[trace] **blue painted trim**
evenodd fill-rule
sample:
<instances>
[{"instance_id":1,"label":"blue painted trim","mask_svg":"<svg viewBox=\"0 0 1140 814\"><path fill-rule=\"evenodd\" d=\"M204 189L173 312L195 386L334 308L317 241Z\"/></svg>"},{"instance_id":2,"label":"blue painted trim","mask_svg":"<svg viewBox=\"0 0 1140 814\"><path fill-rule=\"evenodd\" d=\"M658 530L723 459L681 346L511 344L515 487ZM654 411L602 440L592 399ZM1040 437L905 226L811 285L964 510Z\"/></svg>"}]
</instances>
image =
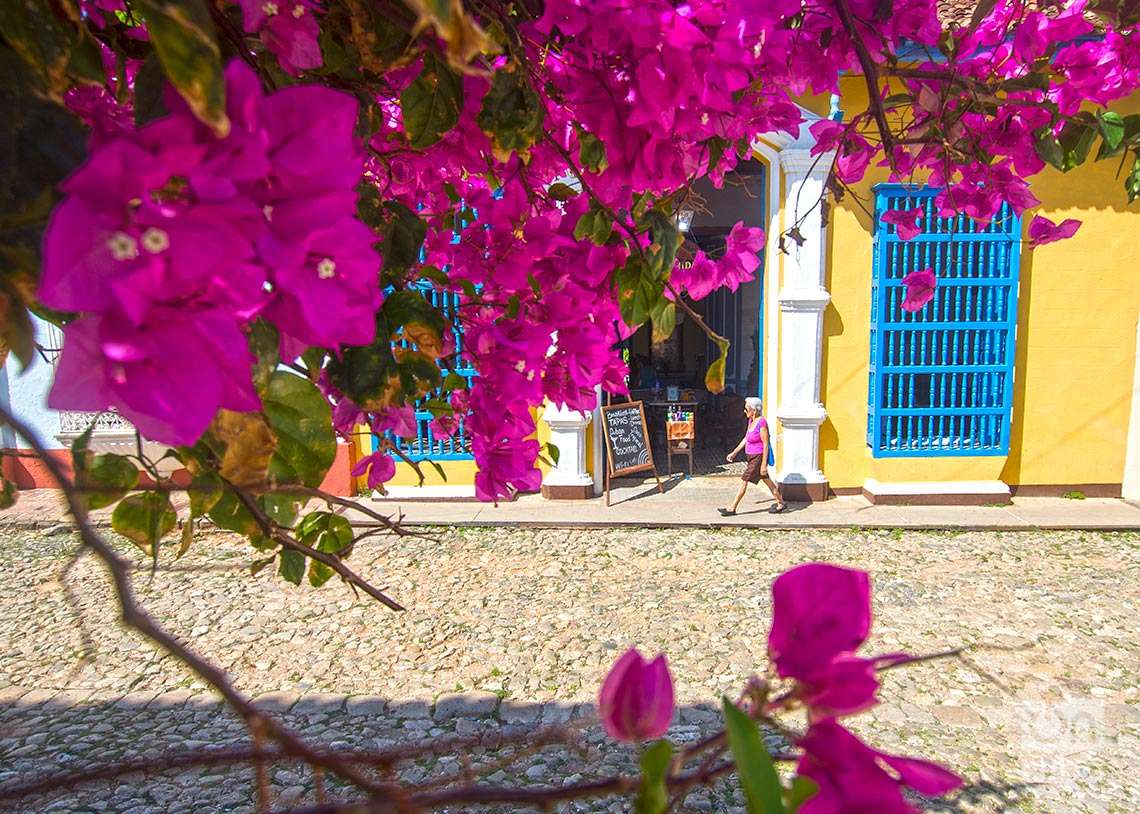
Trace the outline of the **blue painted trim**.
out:
<instances>
[{"instance_id":1,"label":"blue painted trim","mask_svg":"<svg viewBox=\"0 0 1140 814\"><path fill-rule=\"evenodd\" d=\"M982 228L963 216L937 218L932 204L938 189L918 189L900 184L878 184L873 187L876 197L874 235L867 438L873 457L995 456L1009 454L1014 373L1021 223L1007 206L992 223ZM935 300L916 314L899 309L904 294L900 280L908 272L929 267L942 268L951 238L958 250L951 277L940 275ZM880 217L887 208L908 208L922 206L928 231L909 241L902 241Z\"/></svg>"}]
</instances>

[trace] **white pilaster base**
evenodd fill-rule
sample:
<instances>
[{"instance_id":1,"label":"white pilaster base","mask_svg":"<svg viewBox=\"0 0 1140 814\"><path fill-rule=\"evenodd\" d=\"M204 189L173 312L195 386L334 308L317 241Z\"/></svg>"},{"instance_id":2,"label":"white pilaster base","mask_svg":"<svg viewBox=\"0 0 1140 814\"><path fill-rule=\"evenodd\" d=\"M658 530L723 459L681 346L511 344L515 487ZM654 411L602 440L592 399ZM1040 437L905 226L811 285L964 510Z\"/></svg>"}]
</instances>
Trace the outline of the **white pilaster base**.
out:
<instances>
[{"instance_id":1,"label":"white pilaster base","mask_svg":"<svg viewBox=\"0 0 1140 814\"><path fill-rule=\"evenodd\" d=\"M559 450L559 462L543 475L542 496L552 499L582 499L592 496L594 483L586 468L586 429L592 418L591 414L571 410L548 403L543 411L543 419L551 430L550 443Z\"/></svg>"}]
</instances>

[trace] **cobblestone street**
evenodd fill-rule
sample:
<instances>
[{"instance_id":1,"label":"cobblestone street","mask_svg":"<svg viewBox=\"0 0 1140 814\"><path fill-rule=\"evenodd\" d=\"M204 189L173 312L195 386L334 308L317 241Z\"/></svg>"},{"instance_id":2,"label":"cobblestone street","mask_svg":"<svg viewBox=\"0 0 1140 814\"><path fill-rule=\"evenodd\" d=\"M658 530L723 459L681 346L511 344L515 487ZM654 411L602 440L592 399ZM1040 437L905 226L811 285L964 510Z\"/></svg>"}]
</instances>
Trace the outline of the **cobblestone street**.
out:
<instances>
[{"instance_id":1,"label":"cobblestone street","mask_svg":"<svg viewBox=\"0 0 1140 814\"><path fill-rule=\"evenodd\" d=\"M799 561L826 560L866 569L872 573L876 619L868 652L931 653L966 645L965 659L927 662L887 673L881 705L852 724L878 748L938 760L963 775L970 785L957 798L925 804L931 811L1134 812L1140 808L1135 779L1140 744L1140 633L1140 534L1065 532L949 532L467 529L408 539L374 537L360 543L350 561L360 573L409 609L397 614L333 581L320 589L290 586L268 569L251 578L248 565L262 555L231 537L203 533L182 560L165 551L157 574L140 553L134 581L140 600L163 625L228 670L235 684L317 741L379 750L451 732L473 744L474 765L484 750L545 724L581 718L591 750L581 755L558 747L526 756L514 769L488 771L491 782L516 778L536 785L630 767L630 752L606 743L590 720L591 703L608 666L627 646L668 653L682 709L672 734L685 741L718 727L714 705L763 664L772 578ZM185 668L119 627L105 572L93 558L83 557L60 582L61 570L77 543L68 533L0 529L0 786L37 779L44 773L193 748L247 743L244 729ZM251 770L221 766L95 783L26 802L21 811L211 812L252 810ZM278 805L313 799L313 778L305 767L283 761L269 769ZM744 811L732 783L691 795L688 810ZM401 767L407 780L460 771L459 763L426 758ZM622 810L612 800L567 810Z\"/></svg>"}]
</instances>

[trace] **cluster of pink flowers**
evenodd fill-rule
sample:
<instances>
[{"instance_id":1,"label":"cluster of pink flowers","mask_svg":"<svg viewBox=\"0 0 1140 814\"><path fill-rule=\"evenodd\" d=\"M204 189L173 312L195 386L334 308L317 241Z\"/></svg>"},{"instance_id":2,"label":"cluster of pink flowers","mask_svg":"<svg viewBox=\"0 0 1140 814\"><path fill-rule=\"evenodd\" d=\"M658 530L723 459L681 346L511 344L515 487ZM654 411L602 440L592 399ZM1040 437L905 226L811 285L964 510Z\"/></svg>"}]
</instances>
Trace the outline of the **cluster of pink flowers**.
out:
<instances>
[{"instance_id":1,"label":"cluster of pink flowers","mask_svg":"<svg viewBox=\"0 0 1140 814\"><path fill-rule=\"evenodd\" d=\"M903 43L937 47L942 31L935 0L895 0L885 18L879 0L777 0L706 0L680 4L667 0L546 0L540 17L522 24L516 70L530 73L542 121L527 149L505 154L480 127L480 113L492 83L479 74L448 77L463 89L456 123L431 146L410 148L400 97L425 67L422 60L388 72L377 103L381 121L366 155L352 137L358 103L319 85L297 86L264 97L248 69L234 65L227 72L230 135L218 139L173 98L170 116L134 131L129 110L102 89L73 91L68 102L93 128L91 161L62 187L67 195L48 232L43 302L85 315L68 327L69 345L52 403L77 410L115 405L156 440L193 441L218 406L247 410L255 404L242 328L251 318L266 318L280 329L286 358L305 347L368 343L380 297L374 236L352 214L362 170L384 200L401 202L428 226L422 263L445 271L458 302L464 361L479 373L455 410L432 421L432 433L445 438L464 426L479 466L478 495L491 500L539 486L533 410L547 400L581 410L594 407L596 387L623 392L625 369L614 346L634 329L622 320L615 273L651 242L634 218L635 203L671 194L702 177L718 185L756 138L779 130L798 135L802 121L797 94L838 92L840 73L861 69L857 46L888 74ZM883 80L883 103L893 115L903 103L910 136L937 129L946 137L926 144L899 143L885 156L868 112L846 122L823 120L811 126L818 153L837 149L836 173L843 182L858 182L875 162L891 167L891 179L940 185L936 211L989 220L1006 201L1018 214L1037 204L1025 180L1045 166L1035 146L1088 103L1106 105L1140 87L1140 38L1111 26L1090 42L1085 0L1031 11L1022 0L1002 0L978 26L959 28L948 40L948 64L924 63L899 78L910 96L901 102ZM323 6L316 0L237 0L245 27L292 75L320 67ZM670 273L670 288L694 300L754 278L764 232L737 224L716 261L701 253ZM920 271L907 280L906 309L920 308L934 296L935 277ZM1032 246L1065 238L1079 225L1036 219L1029 228ZM922 213L910 210L884 214L904 241L920 234ZM383 449L360 464L371 485L379 486L395 472ZM123 8L120 0L84 0L85 14L105 25ZM972 109L978 89L1008 80L993 110ZM387 419L357 408L330 390L338 409L376 427ZM1048 88L1020 81L1044 59L1054 74ZM577 238L582 219L609 222ZM848 12L858 22L856 41L841 22ZM414 262L405 282L418 280L423 269Z\"/></svg>"},{"instance_id":2,"label":"cluster of pink flowers","mask_svg":"<svg viewBox=\"0 0 1140 814\"><path fill-rule=\"evenodd\" d=\"M1088 104L1105 106L1140 88L1140 40L1130 31L1110 27L1091 40L1081 40L1095 29L1086 17L1087 0L1066 3L1048 11L1032 10L1021 0L999 2L977 27L962 27L955 32L952 53L946 64L920 60L902 80L913 102L906 111L914 117L904 135L943 132L947 140L918 144L899 144L888 157L877 139L878 133L868 113L847 124L825 120L813 126L816 154L840 147L835 169L839 180L850 185L862 179L874 159L891 168L890 180L908 182L917 177L942 190L937 199L942 215L962 212L983 223L992 219L1006 202L1018 214L1040 203L1030 191L1028 178L1046 167L1038 148L1041 139L1060 135L1070 118ZM1052 74L1048 87L1036 87L1031 83L1009 86L992 110L977 109L977 96L993 82L1015 82L1029 75L1039 60L1048 61ZM884 82L881 95L890 109L895 92ZM877 63L886 63L882 48L870 48Z\"/></svg>"},{"instance_id":3,"label":"cluster of pink flowers","mask_svg":"<svg viewBox=\"0 0 1140 814\"><path fill-rule=\"evenodd\" d=\"M265 96L251 70L237 60L226 70L230 133L222 139L198 121L172 92L166 101L172 113L136 131L121 132L94 147L87 162L61 186L66 197L53 214L46 235L40 297L47 306L83 315L66 326L64 350L49 403L58 409L99 410L115 406L149 438L173 444L194 443L219 409L250 410L260 407L251 380L251 361L242 327L261 316L279 328L285 353L312 345L364 344L375 336L374 314L381 301L374 234L355 218L356 188L362 173L363 153L353 134L358 103L348 95L318 86L290 88Z\"/></svg>"},{"instance_id":4,"label":"cluster of pink flowers","mask_svg":"<svg viewBox=\"0 0 1140 814\"><path fill-rule=\"evenodd\" d=\"M244 29L250 33L257 33L263 43L277 58L283 70L291 74L298 74L303 71L320 67L324 63L318 40L320 29L315 14L320 8L314 0L236 0L241 7Z\"/></svg>"},{"instance_id":5,"label":"cluster of pink flowers","mask_svg":"<svg viewBox=\"0 0 1140 814\"><path fill-rule=\"evenodd\" d=\"M911 814L918 810L903 798L903 786L928 795L943 795L961 786L961 779L940 766L924 760L887 754L869 747L839 723L838 717L863 711L878 703L878 669L910 658L901 653L865 659L854 654L869 636L871 621L870 585L867 573L828 564L810 563L791 569L780 576L773 585L773 617L768 642L769 656L779 678L793 680L793 690L765 711L772 713L799 703L808 709L808 729L795 742L802 752L795 771L814 782L819 789L798 809L805 814L837 814L843 812L885 812L889 814ZM603 682L599 696L599 716L608 734L619 741L640 742L665 736L675 710L673 685L664 654L648 663L635 648L618 659Z\"/></svg>"}]
</instances>

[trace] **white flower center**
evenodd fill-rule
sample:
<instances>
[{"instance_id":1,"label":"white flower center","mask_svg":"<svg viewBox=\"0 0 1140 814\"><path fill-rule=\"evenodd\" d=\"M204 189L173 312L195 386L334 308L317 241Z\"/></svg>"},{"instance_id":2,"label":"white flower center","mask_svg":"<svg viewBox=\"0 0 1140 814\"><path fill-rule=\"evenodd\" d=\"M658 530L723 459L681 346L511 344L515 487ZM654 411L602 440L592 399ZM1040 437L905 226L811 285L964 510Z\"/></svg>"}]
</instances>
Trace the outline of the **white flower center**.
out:
<instances>
[{"instance_id":1,"label":"white flower center","mask_svg":"<svg viewBox=\"0 0 1140 814\"><path fill-rule=\"evenodd\" d=\"M519 373L525 372L526 368L525 361L521 360L516 363L515 368Z\"/></svg>"},{"instance_id":2,"label":"white flower center","mask_svg":"<svg viewBox=\"0 0 1140 814\"><path fill-rule=\"evenodd\" d=\"M702 125L707 125L709 121L709 116L707 112L703 112L700 120Z\"/></svg>"},{"instance_id":3,"label":"white flower center","mask_svg":"<svg viewBox=\"0 0 1140 814\"><path fill-rule=\"evenodd\" d=\"M274 16L278 14L279 8L277 4L273 2L265 2L262 7L262 11L268 16Z\"/></svg>"},{"instance_id":4,"label":"white flower center","mask_svg":"<svg viewBox=\"0 0 1140 814\"><path fill-rule=\"evenodd\" d=\"M267 204L263 208L263 215L267 221L271 221L274 209L272 205Z\"/></svg>"},{"instance_id":5,"label":"white flower center","mask_svg":"<svg viewBox=\"0 0 1140 814\"><path fill-rule=\"evenodd\" d=\"M303 16L305 12L305 6L298 4L293 7L292 13L294 17L299 19Z\"/></svg>"},{"instance_id":6,"label":"white flower center","mask_svg":"<svg viewBox=\"0 0 1140 814\"><path fill-rule=\"evenodd\" d=\"M111 252L114 259L121 261L134 259L138 254L138 248L137 243L134 238L124 232L116 232L107 240L106 245Z\"/></svg>"},{"instance_id":7,"label":"white flower center","mask_svg":"<svg viewBox=\"0 0 1140 814\"><path fill-rule=\"evenodd\" d=\"M318 276L322 279L329 279L334 277L336 272L336 264L334 260L326 257L317 264L317 270Z\"/></svg>"},{"instance_id":8,"label":"white flower center","mask_svg":"<svg viewBox=\"0 0 1140 814\"><path fill-rule=\"evenodd\" d=\"M142 246L150 253L155 254L163 251L169 247L170 243L168 234L164 231L155 227L150 227L144 231L141 237Z\"/></svg>"}]
</instances>

